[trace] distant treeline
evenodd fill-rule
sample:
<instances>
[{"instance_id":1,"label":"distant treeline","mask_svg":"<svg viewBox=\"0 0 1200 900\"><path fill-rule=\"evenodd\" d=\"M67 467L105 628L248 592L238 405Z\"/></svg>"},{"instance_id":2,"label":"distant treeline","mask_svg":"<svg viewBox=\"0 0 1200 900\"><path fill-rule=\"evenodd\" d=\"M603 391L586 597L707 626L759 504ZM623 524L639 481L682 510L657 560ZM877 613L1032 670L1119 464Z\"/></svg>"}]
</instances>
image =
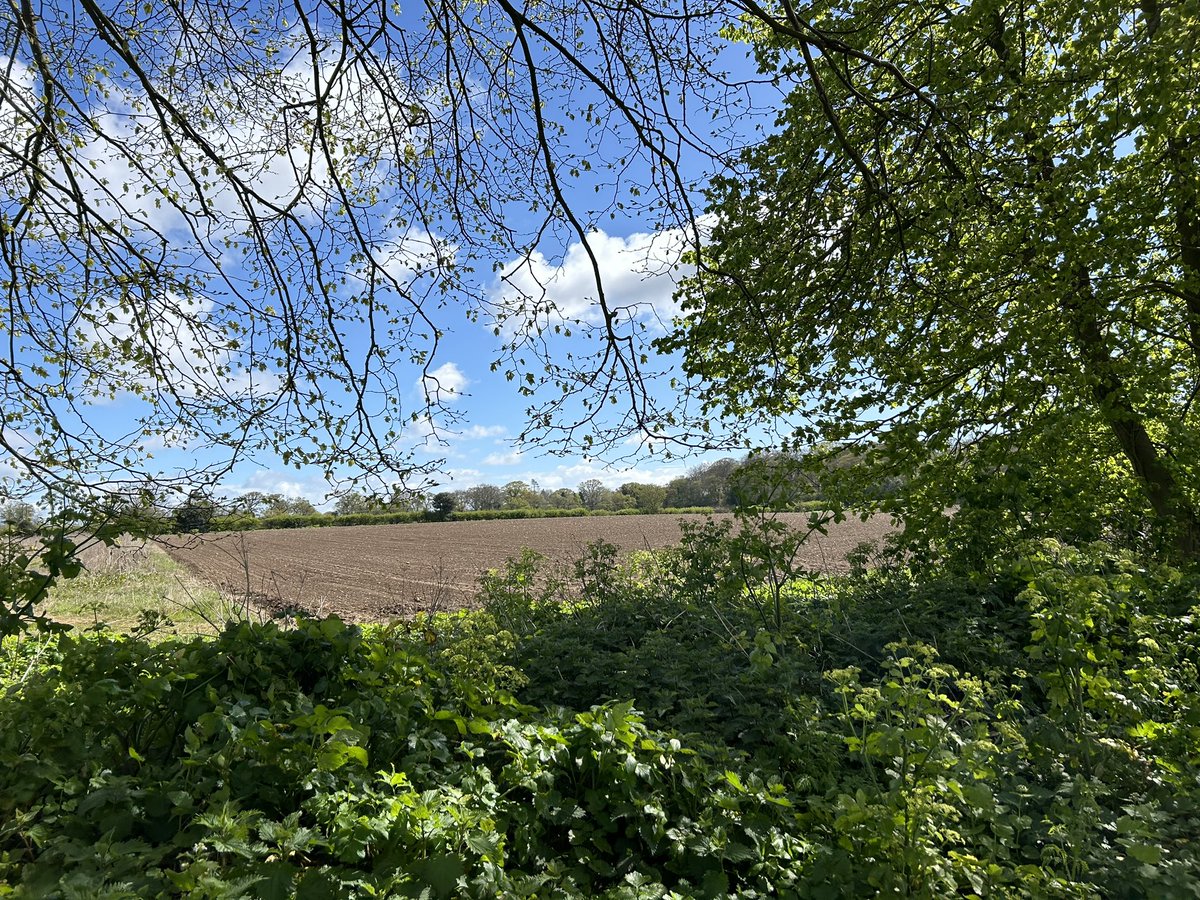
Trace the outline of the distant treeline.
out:
<instances>
[{"instance_id":1,"label":"distant treeline","mask_svg":"<svg viewBox=\"0 0 1200 900\"><path fill-rule=\"evenodd\" d=\"M859 457L848 452L835 450L802 458L780 454L755 454L742 459L726 458L702 464L664 485L631 481L611 489L595 478L584 481L575 488L542 489L536 482L512 481L502 486L483 484L460 490L425 493L396 488L390 496L373 497L351 492L339 497L332 512L320 512L309 499L253 491L232 498L215 498L197 491L172 508L151 505L131 506L123 512L140 531L184 533L351 525L606 515L711 513L749 507L808 511L830 505L838 473ZM29 510L22 508L10 516L27 529Z\"/></svg>"},{"instance_id":2,"label":"distant treeline","mask_svg":"<svg viewBox=\"0 0 1200 900\"><path fill-rule=\"evenodd\" d=\"M208 531L234 531L363 525L406 524L425 522L464 521L638 515L643 513L635 508L617 511L577 509L547 509L459 510L443 516L430 511L416 512L385 512L339 515L331 513L302 516L284 515L258 519L245 516L218 516L210 520ZM717 511L710 507L664 508L658 511L665 514L711 514Z\"/></svg>"}]
</instances>

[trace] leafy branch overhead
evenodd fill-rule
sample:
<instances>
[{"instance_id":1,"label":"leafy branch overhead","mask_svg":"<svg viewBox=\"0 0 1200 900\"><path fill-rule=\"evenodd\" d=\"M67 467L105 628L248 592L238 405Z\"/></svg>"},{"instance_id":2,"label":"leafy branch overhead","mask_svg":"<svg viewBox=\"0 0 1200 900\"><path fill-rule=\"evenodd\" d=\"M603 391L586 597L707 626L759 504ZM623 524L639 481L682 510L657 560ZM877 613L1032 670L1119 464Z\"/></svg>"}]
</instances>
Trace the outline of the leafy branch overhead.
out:
<instances>
[{"instance_id":1,"label":"leafy branch overhead","mask_svg":"<svg viewBox=\"0 0 1200 900\"><path fill-rule=\"evenodd\" d=\"M497 361L533 398L532 430L570 435L619 396L626 413L616 427L626 433L668 420L650 398L644 308L611 308L591 244L599 225L618 213L651 229L694 222L681 156L702 146L670 96L717 84L717 110L745 102L713 69L715 32L734 12L709 10L684 18L648 7L430 3L412 12L384 2L129 4L43 1L13 4L0 29L0 234L5 419L0 444L22 474L60 488L76 480L113 487L142 484L155 445L222 449L217 462L178 474L180 483L213 482L238 458L266 449L290 464L418 476L439 463L415 461L413 427L437 434L459 417L435 363L448 330L466 319L496 327ZM574 239L582 243L594 275L584 315L558 310L541 285L524 280L516 291L489 291L485 273L514 284L519 261ZM121 436L96 427L95 404L141 400L139 419ZM582 354L551 359L545 337L551 331L591 338ZM576 420L556 414L586 394Z\"/></svg>"},{"instance_id":2,"label":"leafy branch overhead","mask_svg":"<svg viewBox=\"0 0 1200 900\"><path fill-rule=\"evenodd\" d=\"M805 445L817 438L865 446L878 476L906 479L890 506L917 533L955 546L977 541L977 558L987 558L987 536L1054 534L1093 538L1106 523L1137 533L1146 524L1182 558L1200 554L1200 448L1195 401L1200 389L1200 131L1196 114L1200 31L1195 5L1039 3L894 7L869 1L807 6L813 27L837 32L848 45L840 54L815 54L803 35L766 31L748 17L735 34L755 47L761 73L788 92L772 135L742 156L748 174L718 177L708 195L714 229L696 275L684 287L681 325L659 348L684 351L688 373L701 380L705 408L732 421L783 425L784 439ZM958 504L957 531L942 513Z\"/></svg>"}]
</instances>

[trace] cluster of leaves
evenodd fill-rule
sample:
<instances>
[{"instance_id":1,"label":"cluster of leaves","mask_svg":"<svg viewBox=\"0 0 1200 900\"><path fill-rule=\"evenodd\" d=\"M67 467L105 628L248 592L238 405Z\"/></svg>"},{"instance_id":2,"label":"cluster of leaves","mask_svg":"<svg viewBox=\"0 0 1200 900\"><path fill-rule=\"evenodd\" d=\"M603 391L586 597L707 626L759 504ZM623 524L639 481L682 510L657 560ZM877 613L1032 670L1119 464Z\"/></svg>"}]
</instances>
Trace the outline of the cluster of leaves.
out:
<instances>
[{"instance_id":1,"label":"cluster of leaves","mask_svg":"<svg viewBox=\"0 0 1200 900\"><path fill-rule=\"evenodd\" d=\"M741 156L742 167L717 175L706 193L713 228L679 292L681 315L656 349L680 352L704 413L746 434L757 424L793 448L832 441L861 457L827 486L857 502L875 501L902 520L911 544L966 554L980 566L1017 536L1089 542L1101 528L1151 542L1189 564L1200 558L1196 391L1200 385L1200 247L1197 14L1195 8L1113 3L1096 8L1064 2L920 4L843 0L791 6L785 28L756 8L726 33L753 48L761 76L785 94L771 133ZM815 36L837 34L836 48Z\"/></svg>"},{"instance_id":2,"label":"cluster of leaves","mask_svg":"<svg viewBox=\"0 0 1200 900\"><path fill-rule=\"evenodd\" d=\"M69 513L48 520L36 538L11 528L0 528L0 640L20 634L31 626L41 633L62 630L62 626L51 621L38 610L52 587L61 579L70 579L79 575L82 570L79 553L88 546L96 544L114 545L123 531L122 523L109 522L91 526L85 534L80 534Z\"/></svg>"},{"instance_id":3,"label":"cluster of leaves","mask_svg":"<svg viewBox=\"0 0 1200 900\"><path fill-rule=\"evenodd\" d=\"M583 709L629 697L654 728L675 734L706 758L781 777L795 814L791 825L806 851L794 864L798 896L1193 896L1200 892L1200 859L1187 836L1199 825L1200 641L1194 633L1197 581L1099 544L1080 550L1050 542L1030 544L997 565L995 576L914 577L906 571L873 571L831 581L791 580L783 591L782 622L777 626L762 583L739 583L736 541L720 525L693 532L681 551L616 563L610 548L595 544L576 570L580 601L564 602L561 582L538 579L537 560L527 556L484 582L485 608L430 639L444 662L511 690L525 703Z\"/></svg>"},{"instance_id":4,"label":"cluster of leaves","mask_svg":"<svg viewBox=\"0 0 1200 900\"><path fill-rule=\"evenodd\" d=\"M367 632L329 619L301 622L292 630L241 623L213 640L151 642L100 635L16 643L6 649L0 719L0 893L34 896L300 896L642 896L667 890L713 894L730 888L761 895L788 878L787 859L801 849L786 827L790 812L781 784L711 766L674 738L649 731L627 702L580 712L541 712L438 672L418 647L386 628ZM764 862L759 843L775 848Z\"/></svg>"},{"instance_id":5,"label":"cluster of leaves","mask_svg":"<svg viewBox=\"0 0 1200 900\"><path fill-rule=\"evenodd\" d=\"M1026 546L989 578L914 579L902 571L861 573L835 580L792 579L782 587L778 618L754 565L730 557L754 549L717 526L695 530L679 550L620 561L612 545L595 544L570 573L554 573L530 552L483 578L481 610L363 629L334 620L299 620L294 627L239 623L213 639L151 641L103 634L11 638L0 659L0 896L614 896L1191 896L1200 891L1200 856L1190 838L1200 823L1200 649L1194 579L1104 547Z\"/></svg>"}]
</instances>

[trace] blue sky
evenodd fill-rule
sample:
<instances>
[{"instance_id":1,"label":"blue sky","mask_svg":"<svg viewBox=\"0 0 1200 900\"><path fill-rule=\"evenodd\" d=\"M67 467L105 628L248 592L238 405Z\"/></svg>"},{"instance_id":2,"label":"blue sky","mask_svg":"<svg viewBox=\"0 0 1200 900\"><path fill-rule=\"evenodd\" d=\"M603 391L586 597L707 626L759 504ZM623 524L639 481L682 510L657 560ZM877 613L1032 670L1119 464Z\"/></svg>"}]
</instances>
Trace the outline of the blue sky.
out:
<instances>
[{"instance_id":1,"label":"blue sky","mask_svg":"<svg viewBox=\"0 0 1200 900\"><path fill-rule=\"evenodd\" d=\"M400 441L415 451L415 461L444 460L444 464L426 480L430 488L455 489L482 483L535 482L542 488L574 487L593 477L611 486L634 480L664 484L703 460L727 454L694 454L665 460L662 452L648 452L634 439L618 446L601 459L580 454L554 455L537 446L518 443L529 399L518 395L513 382L492 368L500 341L489 322L471 320L453 306L441 322L445 334L431 373L448 411L460 420L434 427L424 419L405 428ZM638 302L667 322L674 308L672 296L680 270L669 265L677 255L677 244L629 225L594 235L591 243L603 262L609 301L619 305ZM252 491L304 496L319 504L336 489L316 467L294 468L269 451L257 451L222 478L219 492L229 496ZM590 286L578 245L569 245L556 261L539 254L525 263L567 316L592 317ZM174 434L147 438L140 442L153 457L148 467L169 474L177 468L225 458L225 448L205 449ZM88 423L106 435L124 434L148 408L132 394L123 392L112 398L93 401L85 410ZM420 405L423 375L418 367L399 367L396 382L407 406ZM492 275L479 286L493 297L514 289ZM354 470L346 469L339 474L352 478ZM179 355L186 356L186 341ZM656 325L649 333L662 333Z\"/></svg>"},{"instance_id":2,"label":"blue sky","mask_svg":"<svg viewBox=\"0 0 1200 900\"><path fill-rule=\"evenodd\" d=\"M370 280L346 239L333 169L353 172L352 191L384 302L371 307L379 325L391 318L398 333L391 370L373 383L368 412L413 414L391 446L418 467L440 461L422 483L439 489L522 480L555 490L595 478L613 486L632 480L666 483L706 457L666 458L632 437L592 459L579 451L585 427L568 455L550 455L544 446L519 443L529 405L550 395L522 396L517 388L539 361L518 350L497 369L503 341L524 333L554 362L583 361L602 347L580 333L600 324L591 262L576 233L559 217L545 218L545 190L524 174L529 162L510 150L529 114L499 112L478 141L498 182L460 185L457 189L519 237L493 247L469 246L462 228L479 227L479 221L451 222L451 199L422 183L452 151L443 126L459 114L402 70L395 94L379 88L381 72L335 68L336 53L328 47L306 58L304 35L285 22L278 38L293 60L276 72L250 49L244 69L233 76L204 56L149 52L169 93L195 117L206 140L236 160L235 173L261 195L251 206L286 205L297 212L291 227L318 235L314 259L349 276L337 296L350 372L372 362L355 298ZM137 429L150 407L136 396L145 388L162 393L164 383L129 365L120 346L142 340L173 373L165 385L179 407L224 396L230 407L269 400L290 375L276 362L261 372L246 366L251 341L270 347L274 320L293 315L293 327L322 339L321 306L306 299L308 271L282 249L275 275L297 276L274 297L262 289L264 265L237 226L240 197L198 157L172 156L147 107L140 83L114 68L104 94L78 80L66 118L84 139L69 151L95 208L168 246L170 260L198 273L197 289L186 302L169 291L128 301L115 279L98 291L77 266L29 290L43 312L74 291L80 318L67 335L100 361L91 373L72 375L71 389L88 400L80 411L99 441L127 436L132 449L149 454L145 469L166 474L227 459L230 450L173 428ZM551 141L566 193L600 271L609 308L622 311L622 334L636 334L642 351L668 327L676 311L673 293L688 269L681 264L685 210L640 199L631 187L650 184L646 160L628 153L629 126L611 111L578 116L599 97L552 77L548 67L541 89L548 115L564 127ZM257 448L222 477L218 491L230 496L252 490L305 496L318 502L357 473L353 465L334 464L332 481L318 467L290 465L279 452ZM0 136L15 147L38 118L39 79L20 55L8 70L8 106L0 108ZM302 141L305 105L329 70L339 72L326 94L327 113L341 142L324 162ZM398 96L419 98L429 115L428 134L415 125L397 139L386 123ZM345 378L318 359L308 371L314 391L331 402L344 394ZM650 392L669 404L678 360L658 359L648 366L661 373ZM47 21L44 44L62 49L72 40L95 43L71 18L57 37ZM495 89L467 80L457 100L493 110ZM17 336L16 361L30 369L38 360L34 324L27 337ZM683 168L696 206L704 173L683 148ZM39 423L35 414L4 433L17 443ZM184 163L212 181L201 190L175 169ZM228 98L267 93L263 108L248 110ZM59 249L29 242L28 254L50 262ZM5 208L19 202L20 179L5 184ZM233 343L222 324L256 322ZM173 27L167 7L145 6L145 16L165 15L167 40ZM405 357L426 351L432 330L438 330L436 357ZM535 251L522 255L523 236L542 233ZM54 400L55 415L69 426L73 412ZM746 68L744 50L730 50L732 65ZM142 171L122 152L137 145ZM555 310L528 318L530 304ZM169 204L159 195L165 186L178 196ZM573 321L571 338L553 328ZM573 398L562 415L581 412ZM513 320L495 318L521 306ZM424 407L433 393L433 418ZM189 79L201 87L187 95Z\"/></svg>"},{"instance_id":3,"label":"blue sky","mask_svg":"<svg viewBox=\"0 0 1200 900\"><path fill-rule=\"evenodd\" d=\"M665 483L706 459L717 458L725 453L692 454L665 459L661 450L648 453L631 440L598 459L581 454L553 455L538 446L518 443L528 402L492 363L498 352L498 339L487 324L447 316L444 343L433 371L448 407L462 420L435 430L423 422L405 429L404 442L417 449L417 460L445 459L444 465L429 481L440 489L458 489L482 483L503 484L516 480L536 483L543 488L573 487L593 477L613 487L630 480ZM612 301L650 303L668 319L674 308L672 297L677 273L664 264L671 255L659 252L662 239L628 226L598 234L592 244L603 254L607 290ZM230 496L249 490L307 496L317 502L331 492L331 486L318 470L308 467L298 471L267 452L240 464L221 483ZM589 316L591 292L577 244L571 244L559 260L534 259L539 278L551 286L556 302L572 315ZM98 416L111 417L113 426L120 427L127 418L120 403L97 410ZM167 466L178 456L190 462L192 451L163 448L157 452L158 461ZM412 369L407 386L414 404L421 393L420 373ZM506 289L497 277L486 282L486 290L499 296Z\"/></svg>"}]
</instances>

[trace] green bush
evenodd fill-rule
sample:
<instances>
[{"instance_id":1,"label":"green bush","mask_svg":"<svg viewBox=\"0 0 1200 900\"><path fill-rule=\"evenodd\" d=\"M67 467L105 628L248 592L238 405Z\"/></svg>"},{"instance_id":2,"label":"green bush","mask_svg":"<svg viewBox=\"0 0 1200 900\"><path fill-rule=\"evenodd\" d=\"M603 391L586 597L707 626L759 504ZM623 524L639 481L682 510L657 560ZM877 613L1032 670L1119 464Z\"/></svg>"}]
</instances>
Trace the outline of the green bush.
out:
<instances>
[{"instance_id":1,"label":"green bush","mask_svg":"<svg viewBox=\"0 0 1200 900\"><path fill-rule=\"evenodd\" d=\"M257 518L246 514L213 517L206 522L209 531L234 531L363 525L404 524L435 521L475 521L645 514L639 509L610 510L589 510L581 507L571 509L529 508L490 510L455 510L444 515L421 511L404 511L369 513L298 515L289 514ZM680 509L663 509L661 513L679 515L712 514L715 510L710 507L693 507Z\"/></svg>"},{"instance_id":2,"label":"green bush","mask_svg":"<svg viewBox=\"0 0 1200 900\"><path fill-rule=\"evenodd\" d=\"M305 618L288 627L239 623L210 639L18 634L0 644L0 896L831 897L1185 897L1200 893L1200 699L1200 579L1103 546L1024 545L992 565L993 575L915 580L901 570L787 582L778 618L764 614L745 554L758 544L730 542L728 523L708 523L678 550L620 558L612 544L594 543L571 571L554 571L529 552L482 578L481 609L370 629Z\"/></svg>"},{"instance_id":3,"label":"green bush","mask_svg":"<svg viewBox=\"0 0 1200 900\"><path fill-rule=\"evenodd\" d=\"M536 706L581 708L629 697L655 727L682 734L717 759L732 754L780 777L806 811L796 824L810 849L797 884L800 895L937 897L961 893L1026 896L1184 896L1200 891L1200 859L1186 835L1200 824L1200 675L1200 640L1190 626L1197 581L1100 546L1077 550L1052 544L1029 545L998 564L992 578L945 577L919 583L900 570L788 585L781 628L766 629L748 587L733 574L727 523L712 523L684 548L619 565L611 548L595 544L576 570L579 594L525 594L515 588L536 582L535 559L486 586L483 612L505 637L489 649L520 699ZM465 643L483 646L477 633Z\"/></svg>"},{"instance_id":4,"label":"green bush","mask_svg":"<svg viewBox=\"0 0 1200 900\"><path fill-rule=\"evenodd\" d=\"M439 674L419 650L385 629L364 632L331 619L301 622L292 630L242 623L212 640L161 642L94 636L65 639L42 654L35 671L8 682L0 706L0 880L21 895L280 895L501 896L546 891L562 896L623 896L629 885L660 885L691 894L718 885L760 896L791 879L789 860L800 844L786 833L789 803L780 784L711 767L676 740L649 731L627 703L576 713L537 713L500 694L487 694Z\"/></svg>"},{"instance_id":5,"label":"green bush","mask_svg":"<svg viewBox=\"0 0 1200 900\"><path fill-rule=\"evenodd\" d=\"M550 509L518 508L516 509L486 510L461 510L453 513L448 517L452 521L471 521L572 517L579 517L594 514L583 508L569 509Z\"/></svg>"}]
</instances>

